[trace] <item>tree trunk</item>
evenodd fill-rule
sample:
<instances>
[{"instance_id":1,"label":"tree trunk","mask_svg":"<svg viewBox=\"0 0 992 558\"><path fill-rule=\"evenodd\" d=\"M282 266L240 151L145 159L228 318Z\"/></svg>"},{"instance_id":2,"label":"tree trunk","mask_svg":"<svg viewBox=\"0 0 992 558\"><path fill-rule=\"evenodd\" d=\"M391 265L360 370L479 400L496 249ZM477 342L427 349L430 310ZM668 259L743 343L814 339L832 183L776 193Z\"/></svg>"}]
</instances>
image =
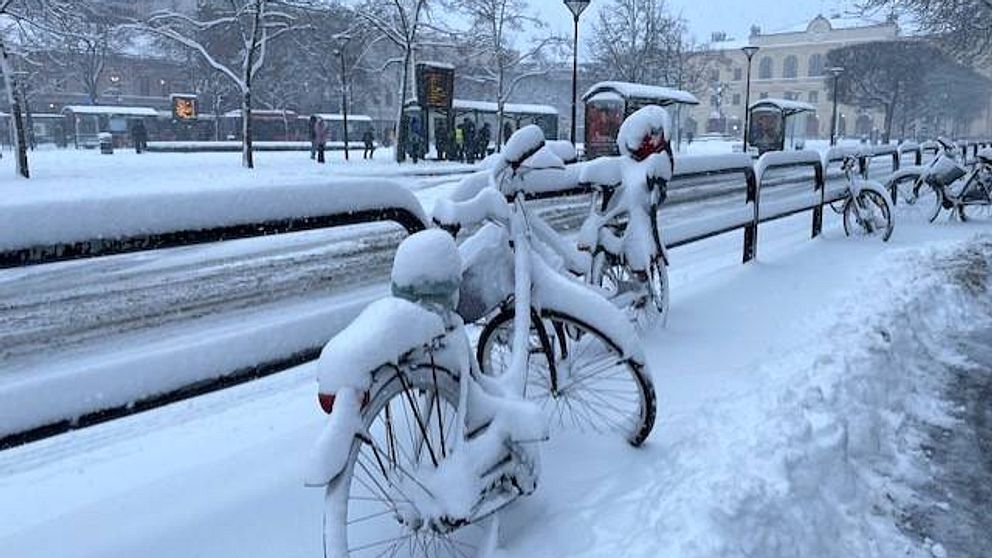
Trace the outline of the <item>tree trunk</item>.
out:
<instances>
[{"instance_id":1,"label":"tree trunk","mask_svg":"<svg viewBox=\"0 0 992 558\"><path fill-rule=\"evenodd\" d=\"M14 146L16 161L16 173L25 178L30 178L27 150L25 128L21 105L20 93L16 83L6 46L0 36L0 70L3 74L5 85L8 95L15 129L14 140Z\"/></svg>"},{"instance_id":2,"label":"tree trunk","mask_svg":"<svg viewBox=\"0 0 992 558\"><path fill-rule=\"evenodd\" d=\"M890 140L894 117L895 102L886 105L885 109L884 124L884 130L882 142L887 145Z\"/></svg>"},{"instance_id":3,"label":"tree trunk","mask_svg":"<svg viewBox=\"0 0 992 558\"><path fill-rule=\"evenodd\" d=\"M400 89L398 117L396 123L396 129L394 150L395 160L398 163L405 161L405 144L407 140L406 130L403 129L403 118L409 84L409 74L412 51L408 49L404 54L403 71Z\"/></svg>"},{"instance_id":4,"label":"tree trunk","mask_svg":"<svg viewBox=\"0 0 992 558\"><path fill-rule=\"evenodd\" d=\"M250 89L246 89L243 94L242 103L242 145L243 167L250 169L254 169L252 132L251 115L251 93Z\"/></svg>"}]
</instances>

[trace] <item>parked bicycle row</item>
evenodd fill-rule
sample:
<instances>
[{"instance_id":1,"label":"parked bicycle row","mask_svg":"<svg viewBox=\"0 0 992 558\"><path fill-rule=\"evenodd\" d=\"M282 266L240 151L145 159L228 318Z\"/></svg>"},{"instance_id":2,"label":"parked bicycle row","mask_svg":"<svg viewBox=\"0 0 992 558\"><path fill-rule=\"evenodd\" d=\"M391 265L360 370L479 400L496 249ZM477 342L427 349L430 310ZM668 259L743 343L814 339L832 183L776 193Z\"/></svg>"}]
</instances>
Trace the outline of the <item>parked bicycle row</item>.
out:
<instances>
[{"instance_id":1,"label":"parked bicycle row","mask_svg":"<svg viewBox=\"0 0 992 558\"><path fill-rule=\"evenodd\" d=\"M308 483L326 488L325 549L327 556L473 556L496 545L500 510L536 489L540 475L539 443L562 429L618 436L637 448L651 435L657 413L655 389L636 331L666 321L669 307L668 257L658 222L658 206L665 201L674 172L668 113L651 105L631 115L622 125L617 139L620 156L582 165L579 180L595 192L591 211L575 240L560 234L528 207L528 197L543 190L540 178L567 168L556 145L548 145L538 127L519 129L490 163L484 178L475 177L452 199L439 201L432 215L437 228L413 234L399 246L392 269L392 296L374 303L324 347L318 365L319 402L330 418L312 456ZM913 176L945 200L956 200L932 184L953 178L936 172L945 153L928 166L905 169L883 183L862 178L864 155L853 151L840 157L847 187L836 199L846 233L890 238L895 223L889 198L922 204L921 187L900 187ZM985 150L973 172L986 195L992 150Z\"/></svg>"}]
</instances>

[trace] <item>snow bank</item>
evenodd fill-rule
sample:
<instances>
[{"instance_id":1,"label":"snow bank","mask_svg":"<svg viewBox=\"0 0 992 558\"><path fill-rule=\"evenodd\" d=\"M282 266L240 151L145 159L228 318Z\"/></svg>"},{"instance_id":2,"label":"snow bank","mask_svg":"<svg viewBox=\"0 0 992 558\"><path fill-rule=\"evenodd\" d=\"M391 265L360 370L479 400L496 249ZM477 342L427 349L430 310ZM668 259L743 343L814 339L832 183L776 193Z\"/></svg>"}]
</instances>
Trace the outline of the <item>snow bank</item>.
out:
<instances>
[{"instance_id":1,"label":"snow bank","mask_svg":"<svg viewBox=\"0 0 992 558\"><path fill-rule=\"evenodd\" d=\"M715 499L705 526L695 526L699 537L684 544L682 557L797 556L928 557L943 533L932 533L922 544L904 535L902 522L907 508L914 504L914 489L921 489L934 473L920 448L920 436L927 425L951 426L946 407L933 395L942 392L941 377L949 366L962 364L947 341L948 333L988 322L992 308L986 293L992 245L988 240L977 251L974 242L959 244L950 250L912 249L886 266L874 261L859 286L834 311L835 325L827 331L820 344L768 369L791 368L792 372L755 372L766 384L722 414L728 418L748 415L761 430L739 433L742 442L724 448L719 480L712 481L702 499ZM975 269L987 270L977 277Z\"/></svg>"},{"instance_id":2,"label":"snow bank","mask_svg":"<svg viewBox=\"0 0 992 558\"><path fill-rule=\"evenodd\" d=\"M131 190L119 195L107 194L71 198L58 196L5 203L0 208L0 250L10 250L102 239L123 238L183 231L191 231L285 219L351 213L382 208L402 208L427 224L426 214L415 196L396 181L357 179L307 180L294 183L196 189L182 188L156 190L144 193Z\"/></svg>"}]
</instances>

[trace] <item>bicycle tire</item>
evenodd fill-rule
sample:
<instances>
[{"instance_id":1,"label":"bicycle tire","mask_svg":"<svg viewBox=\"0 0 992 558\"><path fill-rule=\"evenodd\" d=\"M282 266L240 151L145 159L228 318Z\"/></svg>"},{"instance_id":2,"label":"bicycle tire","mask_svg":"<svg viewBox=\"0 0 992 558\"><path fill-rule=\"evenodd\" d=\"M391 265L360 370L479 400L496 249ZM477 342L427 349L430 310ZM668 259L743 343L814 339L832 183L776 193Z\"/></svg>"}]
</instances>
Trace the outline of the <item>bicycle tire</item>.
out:
<instances>
[{"instance_id":1,"label":"bicycle tire","mask_svg":"<svg viewBox=\"0 0 992 558\"><path fill-rule=\"evenodd\" d=\"M609 298L620 296L621 284L637 282L646 292L645 296L635 298L621 308L639 330L646 330L660 322L663 326L667 324L670 306L670 286L667 267L661 257L655 259L643 277L636 277L626 265L610 254L600 253L594 260L592 275L592 282L604 290Z\"/></svg>"},{"instance_id":2,"label":"bicycle tire","mask_svg":"<svg viewBox=\"0 0 992 558\"><path fill-rule=\"evenodd\" d=\"M865 189L859 193L861 205L865 206L872 205L870 218L872 222L863 222L858 220L854 210L856 201L854 197L850 197L845 205L843 220L844 231L847 236L852 236L856 233L862 233L866 236L880 236L883 241L888 241L891 236L894 226L891 208L885 196L873 190Z\"/></svg>"},{"instance_id":3,"label":"bicycle tire","mask_svg":"<svg viewBox=\"0 0 992 558\"><path fill-rule=\"evenodd\" d=\"M453 436L445 438L445 425L454 433L459 397L458 378L448 370L424 364L403 372L390 365L377 370L371 396L362 411L362 419L373 445L355 439L346 467L327 487L324 511L324 555L331 558L354 558L383 555L426 558L462 556L467 545L482 544L480 535L465 526L442 535L425 525L416 530L399 519L404 513L412 524L413 502L399 502L399 497L417 486L411 470L421 473L420 467L438 467L432 461L454 441ZM423 410L429 393L440 403L427 407L426 417L411 410L416 406ZM426 421L426 434L397 431L403 426L425 432L419 425ZM417 452L413 448L416 435L435 444L421 443ZM410 448L401 447L408 442L412 443Z\"/></svg>"},{"instance_id":4,"label":"bicycle tire","mask_svg":"<svg viewBox=\"0 0 992 558\"><path fill-rule=\"evenodd\" d=\"M623 356L619 343L609 338L594 326L552 309L540 312L541 324L532 324L532 343L525 397L540 404L548 416L552 430L573 430L618 433L634 447L641 446L653 430L657 409L656 395L652 381L645 373L643 365ZM498 376L509 367L515 309L508 303L484 326L477 348L477 357L483 374ZM575 380L575 368L593 370ZM563 378L558 368L569 370L568 378ZM596 377L603 381L603 387L595 388ZM609 411L616 412L621 418L608 416ZM541 337L549 338L553 331L554 338L542 342ZM606 364L601 370L592 366ZM590 357L588 361L582 360L583 355Z\"/></svg>"}]
</instances>

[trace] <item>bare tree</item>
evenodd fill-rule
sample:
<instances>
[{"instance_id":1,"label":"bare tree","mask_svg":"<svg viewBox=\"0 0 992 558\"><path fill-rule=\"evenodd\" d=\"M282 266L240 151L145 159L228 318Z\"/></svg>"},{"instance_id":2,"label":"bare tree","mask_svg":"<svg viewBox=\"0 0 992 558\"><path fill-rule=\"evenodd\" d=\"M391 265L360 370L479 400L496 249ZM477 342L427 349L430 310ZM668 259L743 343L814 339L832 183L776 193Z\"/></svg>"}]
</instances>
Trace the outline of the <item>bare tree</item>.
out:
<instances>
[{"instance_id":1,"label":"bare tree","mask_svg":"<svg viewBox=\"0 0 992 558\"><path fill-rule=\"evenodd\" d=\"M593 26L593 34L590 44L591 56L601 76L612 76L630 82L676 86L684 79L684 65L688 50L686 46L686 25L683 20L669 13L665 0L614 0L601 10Z\"/></svg>"},{"instance_id":2,"label":"bare tree","mask_svg":"<svg viewBox=\"0 0 992 558\"><path fill-rule=\"evenodd\" d=\"M395 47L400 53L399 57L386 60L382 70L394 63L402 64L397 117L396 123L402 122L403 111L411 89L411 77L414 65L416 50L423 45L424 33L431 28L427 20L429 16L429 0L367 0L356 9L356 14L362 21ZM395 152L397 163L403 159L402 147L403 131L399 130L397 136L398 140Z\"/></svg>"},{"instance_id":3,"label":"bare tree","mask_svg":"<svg viewBox=\"0 0 992 558\"><path fill-rule=\"evenodd\" d=\"M963 63L972 64L976 58L988 65L992 60L992 0L862 0L858 6L862 12L873 13L886 10L892 15L902 12L911 15L922 32L939 40L942 46L954 52Z\"/></svg>"},{"instance_id":4,"label":"bare tree","mask_svg":"<svg viewBox=\"0 0 992 558\"><path fill-rule=\"evenodd\" d=\"M910 109L910 104L927 93L923 89L923 79L929 71L945 60L937 47L915 40L897 41L883 41L855 44L831 50L827 54L827 61L830 66L838 66L846 69L837 81L837 101L854 106L883 108L885 115L883 141L889 142L896 113Z\"/></svg>"},{"instance_id":5,"label":"bare tree","mask_svg":"<svg viewBox=\"0 0 992 558\"><path fill-rule=\"evenodd\" d=\"M3 24L0 28L0 67L14 125L13 141L16 155L15 166L16 174L29 179L30 174L27 150L27 137L24 113L23 87L16 72L10 37L14 29L23 29L24 25L39 17L47 7L42 0L0 0L0 16L3 20Z\"/></svg>"},{"instance_id":6,"label":"bare tree","mask_svg":"<svg viewBox=\"0 0 992 558\"><path fill-rule=\"evenodd\" d=\"M91 104L98 104L101 92L100 87L109 59L119 50L123 43L121 21L100 7L86 0L61 0L48 6L42 20L33 22L36 30L32 35L38 43L38 49L50 63L64 75L73 77L83 88Z\"/></svg>"},{"instance_id":7,"label":"bare tree","mask_svg":"<svg viewBox=\"0 0 992 558\"><path fill-rule=\"evenodd\" d=\"M523 0L456 0L455 4L472 22L467 43L475 46L469 58L477 62L470 73L462 77L494 86L497 108L497 121L500 129L495 130L498 148L502 145L503 133L502 129L505 104L523 80L548 75L550 67L543 55L548 47L564 45L565 41L559 37L547 34L531 41L529 45L519 50L513 46L518 34L530 29L539 33L548 27L543 21L527 13L527 3Z\"/></svg>"},{"instance_id":8,"label":"bare tree","mask_svg":"<svg viewBox=\"0 0 992 558\"><path fill-rule=\"evenodd\" d=\"M210 4L211 14L199 14L196 18L172 11L162 11L151 15L147 21L140 24L138 28L182 45L199 55L206 64L230 80L241 96L242 140L242 161L245 168L254 168L251 113L253 104L253 81L265 65L267 52L271 42L283 35L301 28L297 15L291 10L299 4L285 0L231 0L227 2ZM203 39L213 33L234 38L238 47L236 54L230 57L229 49L217 48L225 45L225 41L218 41L212 45Z\"/></svg>"}]
</instances>

